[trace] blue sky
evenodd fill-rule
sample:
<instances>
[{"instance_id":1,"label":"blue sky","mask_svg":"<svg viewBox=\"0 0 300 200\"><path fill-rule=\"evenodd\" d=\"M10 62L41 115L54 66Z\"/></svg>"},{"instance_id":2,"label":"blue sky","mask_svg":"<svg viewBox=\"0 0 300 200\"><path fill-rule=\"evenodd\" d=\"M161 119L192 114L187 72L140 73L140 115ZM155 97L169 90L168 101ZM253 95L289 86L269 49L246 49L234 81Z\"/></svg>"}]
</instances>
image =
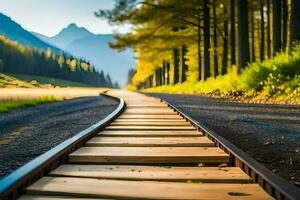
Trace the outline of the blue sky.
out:
<instances>
[{"instance_id":1,"label":"blue sky","mask_svg":"<svg viewBox=\"0 0 300 200\"><path fill-rule=\"evenodd\" d=\"M121 27L112 27L104 20L95 17L93 12L100 8L103 9L111 9L114 5L114 0L0 0L0 12L1 12L10 17L24 28L28 30L40 33L48 36L52 36L58 33L63 28L71 23L75 23L79 26L85 27L93 33L103 33L101 34L112 33L113 31L126 32L129 28L125 26Z\"/></svg>"}]
</instances>

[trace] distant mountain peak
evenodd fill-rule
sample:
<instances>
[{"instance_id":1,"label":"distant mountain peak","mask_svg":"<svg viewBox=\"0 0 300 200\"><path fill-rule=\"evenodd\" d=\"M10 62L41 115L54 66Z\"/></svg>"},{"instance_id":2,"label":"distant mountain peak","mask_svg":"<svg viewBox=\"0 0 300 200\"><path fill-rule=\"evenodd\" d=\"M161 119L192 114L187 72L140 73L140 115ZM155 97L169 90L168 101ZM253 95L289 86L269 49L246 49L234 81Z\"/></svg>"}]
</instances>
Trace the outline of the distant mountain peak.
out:
<instances>
[{"instance_id":1,"label":"distant mountain peak","mask_svg":"<svg viewBox=\"0 0 300 200\"><path fill-rule=\"evenodd\" d=\"M132 52L128 50L124 52L119 53L109 48L108 43L113 41L114 39L112 34L94 34L90 32L85 28L81 27L74 23L72 23L67 26L58 34L52 37L44 38L46 37L41 35L35 34L39 37L45 40L51 44L59 47L74 56L86 59L88 61L90 61L100 72L100 69L110 74L112 80L118 80L119 84L125 85L126 81L126 76L123 75L128 73L128 69L133 67L135 65L134 56Z\"/></svg>"},{"instance_id":2,"label":"distant mountain peak","mask_svg":"<svg viewBox=\"0 0 300 200\"><path fill-rule=\"evenodd\" d=\"M72 23L68 25L67 28L67 29L72 28L80 28L75 24L77 23Z\"/></svg>"},{"instance_id":3,"label":"distant mountain peak","mask_svg":"<svg viewBox=\"0 0 300 200\"><path fill-rule=\"evenodd\" d=\"M87 28L77 26L77 24L73 23L70 24L59 33L56 35L67 34L79 34L80 36L81 37L89 35L93 35L93 33L92 33L86 29Z\"/></svg>"},{"instance_id":4,"label":"distant mountain peak","mask_svg":"<svg viewBox=\"0 0 300 200\"><path fill-rule=\"evenodd\" d=\"M52 42L56 44L58 46L62 48L66 46L73 41L81 38L89 36L93 36L94 34L87 30L87 29L83 27L79 27L74 23L72 23L70 24L59 32L58 34L52 37Z\"/></svg>"}]
</instances>

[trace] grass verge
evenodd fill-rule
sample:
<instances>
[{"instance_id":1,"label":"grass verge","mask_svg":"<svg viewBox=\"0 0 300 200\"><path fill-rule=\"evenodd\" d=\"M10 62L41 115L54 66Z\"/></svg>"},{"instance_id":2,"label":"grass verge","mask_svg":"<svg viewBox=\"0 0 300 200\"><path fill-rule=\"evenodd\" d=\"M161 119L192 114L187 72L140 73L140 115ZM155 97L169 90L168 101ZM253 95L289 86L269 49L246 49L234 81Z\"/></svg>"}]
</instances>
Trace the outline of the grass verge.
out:
<instances>
[{"instance_id":1,"label":"grass verge","mask_svg":"<svg viewBox=\"0 0 300 200\"><path fill-rule=\"evenodd\" d=\"M12 74L7 74L10 76L14 78L25 82L30 83L36 86L41 87L56 87L54 86L63 87L91 87L89 85L72 81L65 80L47 77L31 75Z\"/></svg>"},{"instance_id":2,"label":"grass verge","mask_svg":"<svg viewBox=\"0 0 300 200\"><path fill-rule=\"evenodd\" d=\"M226 75L215 77L217 78L212 77L203 82L202 81L198 82L187 81L181 84L163 86L146 89L144 92L174 93L197 94L203 94L218 97L227 97L235 100L252 103L267 103L300 104L300 45L296 45L292 52L284 52L277 54L273 59L265 60L264 62L250 63L240 74L236 74L236 70L234 66Z\"/></svg>"},{"instance_id":3,"label":"grass verge","mask_svg":"<svg viewBox=\"0 0 300 200\"><path fill-rule=\"evenodd\" d=\"M15 109L28 107L32 107L37 105L46 103L62 101L64 99L52 96L44 96L39 98L27 100L8 101L4 101L0 102L0 113L3 112L8 112Z\"/></svg>"},{"instance_id":4,"label":"grass verge","mask_svg":"<svg viewBox=\"0 0 300 200\"><path fill-rule=\"evenodd\" d=\"M71 81L64 80L51 78L47 77L38 76L30 75L10 74L6 74L0 73L0 88L46 88L67 87L82 87L87 88L85 87L90 87L92 86Z\"/></svg>"}]
</instances>

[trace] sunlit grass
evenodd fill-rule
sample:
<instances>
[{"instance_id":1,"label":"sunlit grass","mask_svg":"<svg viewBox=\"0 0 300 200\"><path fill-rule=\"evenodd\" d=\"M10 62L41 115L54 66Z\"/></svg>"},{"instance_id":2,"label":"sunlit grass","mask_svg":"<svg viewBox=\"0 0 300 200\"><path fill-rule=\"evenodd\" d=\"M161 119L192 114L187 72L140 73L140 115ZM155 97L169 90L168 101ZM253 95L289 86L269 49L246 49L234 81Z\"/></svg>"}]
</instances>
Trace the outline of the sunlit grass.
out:
<instances>
[{"instance_id":1,"label":"sunlit grass","mask_svg":"<svg viewBox=\"0 0 300 200\"><path fill-rule=\"evenodd\" d=\"M5 74L0 73L0 102L13 102L27 100L38 99L42 97L48 96L52 96L57 98L68 99L80 97L94 96L98 96L99 94L108 89L104 88L86 87L86 85L74 83L74 82L58 80L59 79L52 79L41 77L34 76L14 75L13 76ZM40 82L35 81L37 78ZM60 87L55 86L59 85Z\"/></svg>"},{"instance_id":2,"label":"sunlit grass","mask_svg":"<svg viewBox=\"0 0 300 200\"><path fill-rule=\"evenodd\" d=\"M204 82L187 82L180 84L156 87L143 90L146 92L173 93L180 93L191 94L195 93L202 94L210 94L222 96L223 95L239 96L255 98L264 98L266 99L271 98L282 102L291 101L298 103L300 103L300 45L297 45L292 52L279 54L272 59L267 60L261 63L253 63L243 70L238 76L234 67L228 74L214 78L213 77Z\"/></svg>"},{"instance_id":3,"label":"sunlit grass","mask_svg":"<svg viewBox=\"0 0 300 200\"><path fill-rule=\"evenodd\" d=\"M41 104L47 103L54 102L62 101L63 99L58 97L50 96L45 96L35 99L22 100L10 101L4 101L0 102L0 112L8 112L15 109L29 107L35 106Z\"/></svg>"},{"instance_id":4,"label":"sunlit grass","mask_svg":"<svg viewBox=\"0 0 300 200\"><path fill-rule=\"evenodd\" d=\"M7 74L11 77L19 80L25 82L29 83L37 87L41 87L45 88L54 87L91 87L89 85L81 83L71 81L59 79L46 77L33 75L29 75L11 74Z\"/></svg>"},{"instance_id":5,"label":"sunlit grass","mask_svg":"<svg viewBox=\"0 0 300 200\"><path fill-rule=\"evenodd\" d=\"M71 81L52 78L39 76L30 75L10 74L6 74L0 73L0 88L46 88L67 87L90 87L88 85Z\"/></svg>"}]
</instances>

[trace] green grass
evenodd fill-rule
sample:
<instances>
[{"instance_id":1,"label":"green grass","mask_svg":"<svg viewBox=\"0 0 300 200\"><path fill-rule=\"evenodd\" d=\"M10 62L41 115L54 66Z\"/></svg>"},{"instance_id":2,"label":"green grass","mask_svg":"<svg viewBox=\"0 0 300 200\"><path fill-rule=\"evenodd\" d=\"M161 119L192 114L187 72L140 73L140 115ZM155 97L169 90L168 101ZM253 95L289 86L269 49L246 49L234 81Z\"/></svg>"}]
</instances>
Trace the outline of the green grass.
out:
<instances>
[{"instance_id":1,"label":"green grass","mask_svg":"<svg viewBox=\"0 0 300 200\"><path fill-rule=\"evenodd\" d=\"M33 88L38 87L33 84L28 82L22 81L8 75L1 73L0 74L0 88Z\"/></svg>"},{"instance_id":2,"label":"green grass","mask_svg":"<svg viewBox=\"0 0 300 200\"><path fill-rule=\"evenodd\" d=\"M39 76L31 75L12 74L11 74L7 74L10 76L24 82L31 83L34 85L50 85L62 87L92 87L86 84L66 80L51 78Z\"/></svg>"},{"instance_id":3,"label":"green grass","mask_svg":"<svg viewBox=\"0 0 300 200\"><path fill-rule=\"evenodd\" d=\"M51 78L39 76L26 75L14 74L6 74L0 73L0 88L43 88L64 87L92 87L90 86L85 84L64 80Z\"/></svg>"},{"instance_id":4,"label":"green grass","mask_svg":"<svg viewBox=\"0 0 300 200\"><path fill-rule=\"evenodd\" d=\"M32 107L37 105L46 103L62 101L64 99L52 96L44 96L36 99L24 100L8 101L0 102L0 113L3 112L8 112L15 109L28 107Z\"/></svg>"}]
</instances>

